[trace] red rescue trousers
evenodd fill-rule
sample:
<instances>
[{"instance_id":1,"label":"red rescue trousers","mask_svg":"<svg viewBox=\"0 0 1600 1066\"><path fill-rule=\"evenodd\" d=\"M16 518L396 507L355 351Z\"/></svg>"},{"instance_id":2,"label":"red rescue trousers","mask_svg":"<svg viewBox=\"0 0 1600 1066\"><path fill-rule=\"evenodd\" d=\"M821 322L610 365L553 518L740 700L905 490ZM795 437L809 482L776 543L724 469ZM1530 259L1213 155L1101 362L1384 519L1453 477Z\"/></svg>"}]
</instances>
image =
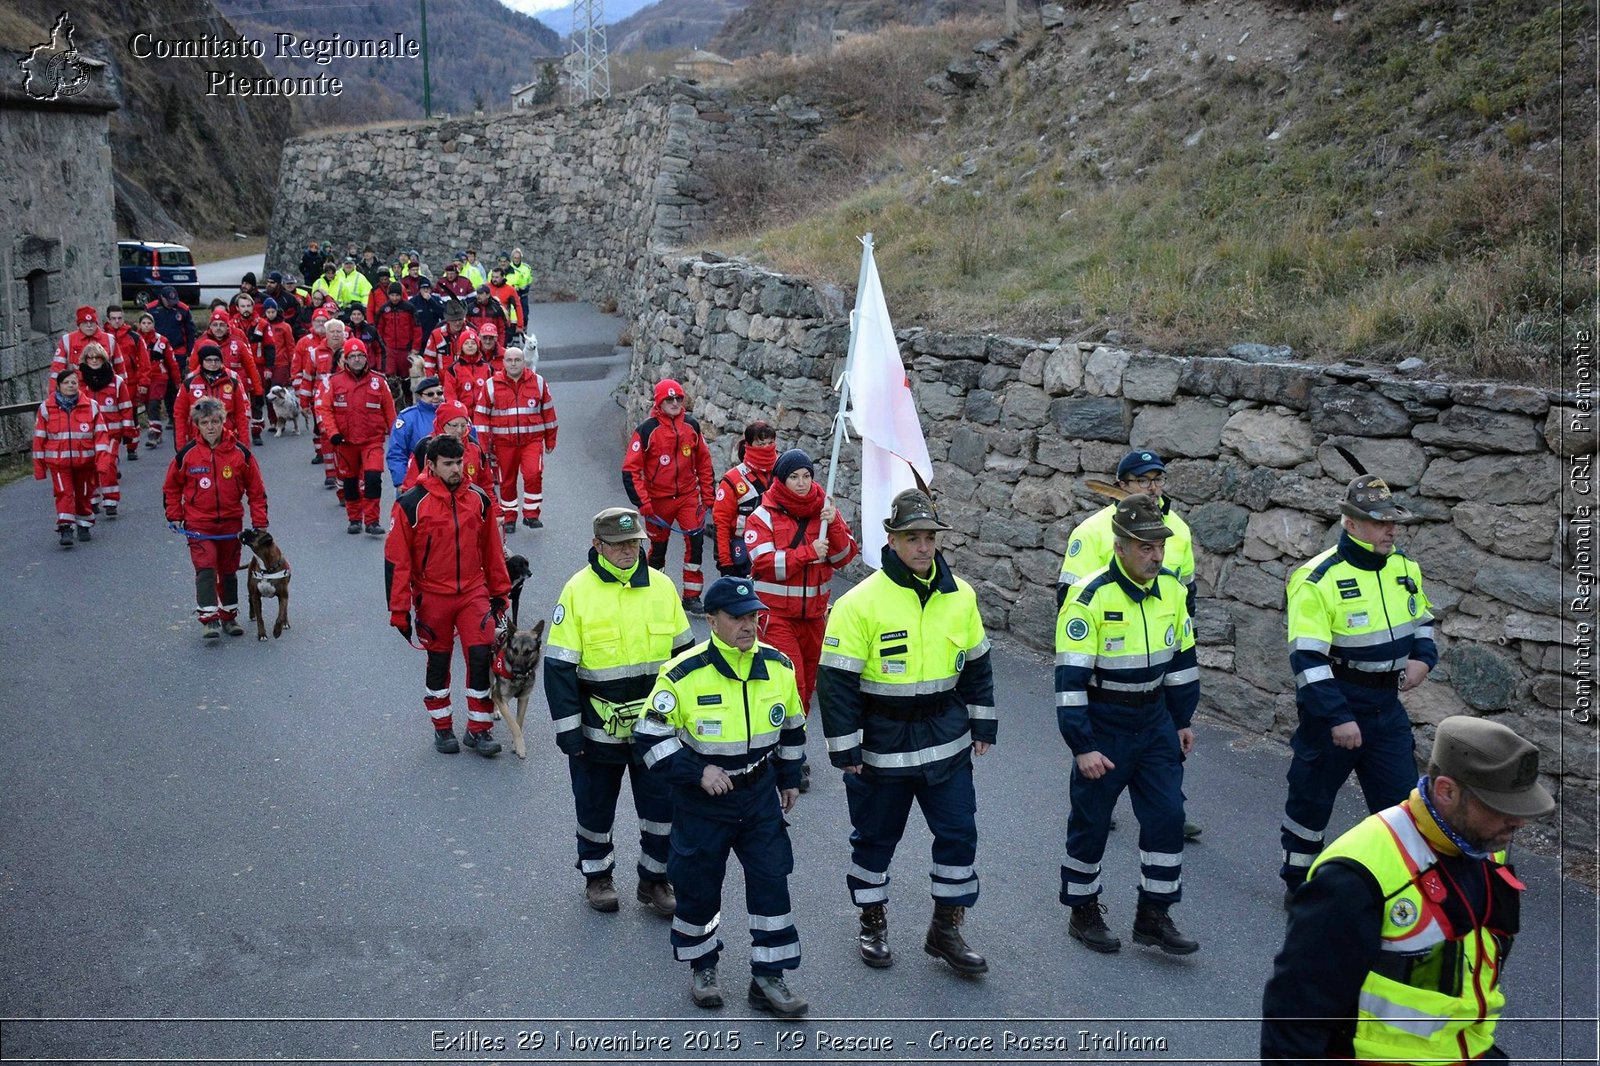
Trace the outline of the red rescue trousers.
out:
<instances>
[{"instance_id":1,"label":"red rescue trousers","mask_svg":"<svg viewBox=\"0 0 1600 1066\"><path fill-rule=\"evenodd\" d=\"M493 446L499 474L499 500L502 522L516 522L518 515L518 479L520 474L522 482L521 509L526 518L539 518L542 510L544 453L543 443L534 441L518 444L497 442Z\"/></svg>"},{"instance_id":2,"label":"red rescue trousers","mask_svg":"<svg viewBox=\"0 0 1600 1066\"><path fill-rule=\"evenodd\" d=\"M51 466L47 469L56 504L58 526L70 525L75 521L82 526L94 526L93 504L99 481L96 463L89 462L71 467Z\"/></svg>"},{"instance_id":3,"label":"red rescue trousers","mask_svg":"<svg viewBox=\"0 0 1600 1066\"><path fill-rule=\"evenodd\" d=\"M468 731L475 733L491 730L493 722L493 706L490 699L487 650L493 643L495 625L486 589L452 595L425 593L415 603L415 629L421 645L429 653L425 689L424 705L436 730L452 729L450 661L458 634L468 663L467 699ZM473 648L480 648L481 678L474 675Z\"/></svg>"},{"instance_id":4,"label":"red rescue trousers","mask_svg":"<svg viewBox=\"0 0 1600 1066\"><path fill-rule=\"evenodd\" d=\"M200 525L189 524L185 527L191 532L217 536L228 534L228 538L221 540L186 538L191 558L197 577L204 571L211 570L214 578L206 587L196 586L198 620L202 623L236 618L238 611L238 574L243 546L236 536L242 529L242 521Z\"/></svg>"},{"instance_id":5,"label":"red rescue trousers","mask_svg":"<svg viewBox=\"0 0 1600 1066\"><path fill-rule=\"evenodd\" d=\"M650 542L649 564L656 569L664 569L669 542L673 532L669 525L685 531L682 594L685 599L700 596L703 588L702 560L704 535L702 527L707 513L702 509L697 493L683 496L650 499L653 517L647 516L645 520L646 531Z\"/></svg>"},{"instance_id":6,"label":"red rescue trousers","mask_svg":"<svg viewBox=\"0 0 1600 1066\"><path fill-rule=\"evenodd\" d=\"M761 640L782 652L792 661L802 706L809 717L811 700L816 684L818 668L826 625L826 617L808 618L789 617L773 611L767 614Z\"/></svg>"},{"instance_id":7,"label":"red rescue trousers","mask_svg":"<svg viewBox=\"0 0 1600 1066\"><path fill-rule=\"evenodd\" d=\"M348 520L373 524L378 522L383 472L385 468L385 443L380 440L362 444L344 443L333 446L335 475L339 480Z\"/></svg>"}]
</instances>

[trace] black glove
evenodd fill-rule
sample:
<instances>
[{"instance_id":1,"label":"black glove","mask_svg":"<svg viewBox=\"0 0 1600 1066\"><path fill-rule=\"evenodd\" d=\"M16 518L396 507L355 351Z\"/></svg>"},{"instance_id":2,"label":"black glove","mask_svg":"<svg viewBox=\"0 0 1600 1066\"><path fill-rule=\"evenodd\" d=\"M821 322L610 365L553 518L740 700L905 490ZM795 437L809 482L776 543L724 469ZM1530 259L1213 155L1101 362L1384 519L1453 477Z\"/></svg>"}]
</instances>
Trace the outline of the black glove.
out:
<instances>
[{"instance_id":1,"label":"black glove","mask_svg":"<svg viewBox=\"0 0 1600 1066\"><path fill-rule=\"evenodd\" d=\"M330 443L336 446L341 445L346 441L342 434L338 433L333 433L330 438Z\"/></svg>"},{"instance_id":2,"label":"black glove","mask_svg":"<svg viewBox=\"0 0 1600 1066\"><path fill-rule=\"evenodd\" d=\"M412 639L413 634L411 620L409 612L391 611L391 627L399 631L409 643Z\"/></svg>"},{"instance_id":3,"label":"black glove","mask_svg":"<svg viewBox=\"0 0 1600 1066\"><path fill-rule=\"evenodd\" d=\"M570 730L557 734L557 747L565 754L571 756L582 756L584 752L584 739L580 730Z\"/></svg>"},{"instance_id":4,"label":"black glove","mask_svg":"<svg viewBox=\"0 0 1600 1066\"><path fill-rule=\"evenodd\" d=\"M489 599L491 611L497 621L504 615L508 607L508 601L505 597L499 596L493 596Z\"/></svg>"}]
</instances>

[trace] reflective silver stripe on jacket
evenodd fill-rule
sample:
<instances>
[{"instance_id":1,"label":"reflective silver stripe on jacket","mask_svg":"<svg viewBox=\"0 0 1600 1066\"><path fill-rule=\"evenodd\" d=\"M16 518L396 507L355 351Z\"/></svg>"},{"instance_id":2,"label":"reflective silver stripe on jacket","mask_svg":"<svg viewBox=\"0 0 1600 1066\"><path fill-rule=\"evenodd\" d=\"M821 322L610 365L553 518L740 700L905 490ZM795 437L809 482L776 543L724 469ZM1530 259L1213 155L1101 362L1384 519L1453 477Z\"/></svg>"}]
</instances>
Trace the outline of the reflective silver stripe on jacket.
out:
<instances>
[{"instance_id":1,"label":"reflective silver stripe on jacket","mask_svg":"<svg viewBox=\"0 0 1600 1066\"><path fill-rule=\"evenodd\" d=\"M863 760L866 764L881 768L907 768L927 765L953 756L970 747L971 743L970 733L963 735L947 743L909 752L879 753L863 749Z\"/></svg>"}]
</instances>

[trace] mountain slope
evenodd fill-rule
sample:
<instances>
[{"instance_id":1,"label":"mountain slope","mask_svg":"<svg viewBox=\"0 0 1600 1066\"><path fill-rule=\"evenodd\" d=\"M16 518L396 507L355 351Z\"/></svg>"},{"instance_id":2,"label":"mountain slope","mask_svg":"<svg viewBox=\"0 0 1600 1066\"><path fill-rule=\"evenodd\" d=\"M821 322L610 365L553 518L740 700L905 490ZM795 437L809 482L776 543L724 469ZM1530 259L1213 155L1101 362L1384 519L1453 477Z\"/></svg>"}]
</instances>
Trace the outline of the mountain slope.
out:
<instances>
[{"instance_id":1,"label":"mountain slope","mask_svg":"<svg viewBox=\"0 0 1600 1066\"><path fill-rule=\"evenodd\" d=\"M659 0L608 26L607 33L608 49L615 54L684 50L705 47L730 19L749 4L751 0Z\"/></svg>"},{"instance_id":2,"label":"mountain slope","mask_svg":"<svg viewBox=\"0 0 1600 1066\"><path fill-rule=\"evenodd\" d=\"M220 0L220 6L244 34L268 42L267 67L277 74L299 76L323 70L340 77L347 87L339 98L303 98L297 114L303 126L354 124L423 116L423 67L420 59L377 60L337 59L327 67L316 67L304 60L274 58L271 48L274 32L292 32L303 38L327 38L336 33L347 39L382 38L399 32L420 40L421 27L418 4L373 1L322 5L286 5L276 0ZM535 79L533 57L560 54L561 36L538 19L509 9L496 0L433 0L428 5L428 39L433 114L509 110L511 89Z\"/></svg>"},{"instance_id":3,"label":"mountain slope","mask_svg":"<svg viewBox=\"0 0 1600 1066\"><path fill-rule=\"evenodd\" d=\"M867 34L891 25L925 26L956 17L993 17L1004 13L1002 0L751 0L748 6L732 17L706 48L730 58L768 53L803 54L825 51L832 46L836 33ZM1037 0L1019 0L1020 11L1036 12Z\"/></svg>"},{"instance_id":4,"label":"mountain slope","mask_svg":"<svg viewBox=\"0 0 1600 1066\"><path fill-rule=\"evenodd\" d=\"M124 105L112 115L110 139L116 178L116 216L119 235L181 239L191 234L265 230L277 179L278 145L291 134L290 112L281 100L205 96L206 69L218 69L253 78L267 75L259 60L138 60L129 51L129 37L142 29L169 35L236 37L238 31L207 0L103 0L95 4L75 4L71 11L78 50L108 64L108 84ZM0 30L9 46L25 49L49 38L49 28L63 7L60 0L11 0Z\"/></svg>"}]
</instances>

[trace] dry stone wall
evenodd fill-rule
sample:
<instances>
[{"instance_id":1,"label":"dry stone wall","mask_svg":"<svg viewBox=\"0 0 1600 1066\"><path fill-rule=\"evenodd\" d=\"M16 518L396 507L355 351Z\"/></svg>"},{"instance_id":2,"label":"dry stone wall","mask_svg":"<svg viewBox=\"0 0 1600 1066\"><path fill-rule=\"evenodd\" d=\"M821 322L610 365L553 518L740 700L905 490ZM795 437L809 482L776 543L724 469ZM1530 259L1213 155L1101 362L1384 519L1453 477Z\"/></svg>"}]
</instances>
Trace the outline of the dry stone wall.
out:
<instances>
[{"instance_id":1,"label":"dry stone wall","mask_svg":"<svg viewBox=\"0 0 1600 1066\"><path fill-rule=\"evenodd\" d=\"M1567 473L1573 454L1592 451L1593 439L1564 433L1578 400L1527 386L1419 381L1382 368L1250 361L1277 357L1271 350L1241 345L1242 358L1192 358L1093 344L911 330L898 336L928 440L942 515L953 527L945 551L976 590L988 625L1044 648L1054 640L1054 583L1071 528L1107 502L1082 487L1088 477L1107 478L1130 446L1154 448L1168 458L1168 491L1193 528L1198 572L1198 625L1205 711L1250 733L1287 738L1297 719L1285 644L1284 585L1292 568L1334 542L1343 485L1356 474L1337 447L1386 479L1420 520L1403 528L1401 547L1420 562L1434 606L1442 660L1427 684L1406 697L1424 758L1437 720L1454 713L1496 715L1539 745L1546 773L1563 779L1568 840L1593 840L1595 726L1570 714L1574 682L1593 646L1593 606L1575 599L1571 567L1593 525L1570 520L1584 502ZM843 292L711 256L660 258L644 278L635 321L635 354L625 399L631 421L644 418L654 381L670 375L685 384L722 468L747 420L774 419L781 443L826 457L838 398L830 384L845 362L849 331ZM855 450L846 448L836 489L842 512L854 522L859 494Z\"/></svg>"},{"instance_id":2,"label":"dry stone wall","mask_svg":"<svg viewBox=\"0 0 1600 1066\"><path fill-rule=\"evenodd\" d=\"M415 246L437 272L450 251L472 247L488 256L520 245L533 268L538 292L566 291L586 300L631 308L639 272L649 265L645 250L680 246L714 218L738 170L791 156L832 121L822 113L787 99L766 105L670 78L625 96L534 114L505 114L306 135L285 145L266 261L275 269L294 270L307 239L372 243L386 259Z\"/></svg>"}]
</instances>

